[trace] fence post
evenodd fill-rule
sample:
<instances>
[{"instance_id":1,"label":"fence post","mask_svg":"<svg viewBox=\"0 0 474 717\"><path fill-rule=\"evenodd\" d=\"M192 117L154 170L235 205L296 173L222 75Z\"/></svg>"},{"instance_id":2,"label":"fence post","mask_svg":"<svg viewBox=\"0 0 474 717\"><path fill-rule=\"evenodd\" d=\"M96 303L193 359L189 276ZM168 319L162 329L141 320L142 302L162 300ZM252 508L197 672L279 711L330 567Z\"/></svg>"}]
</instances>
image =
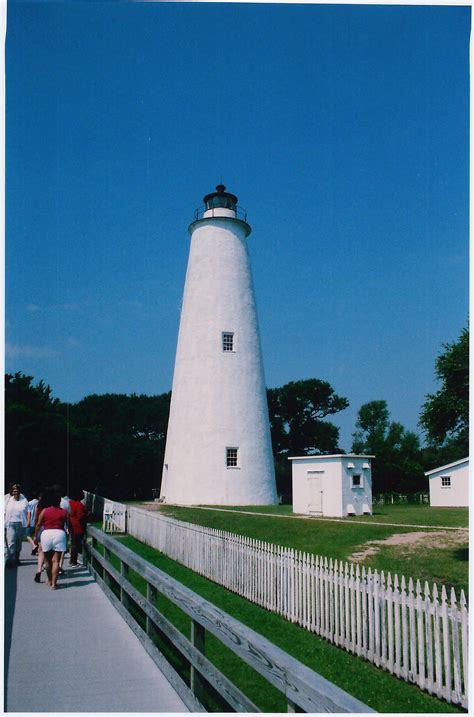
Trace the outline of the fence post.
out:
<instances>
[{"instance_id":1,"label":"fence post","mask_svg":"<svg viewBox=\"0 0 474 717\"><path fill-rule=\"evenodd\" d=\"M197 650L203 654L205 654L205 628L193 619L191 621L191 643ZM199 701L201 702L204 694L204 685L199 671L191 664L190 677L190 689Z\"/></svg>"},{"instance_id":2,"label":"fence post","mask_svg":"<svg viewBox=\"0 0 474 717\"><path fill-rule=\"evenodd\" d=\"M120 566L120 571L122 576L128 581L129 570L129 566L123 561L121 561ZM128 608L128 596L125 590L121 586L120 591L120 598L121 602L124 607Z\"/></svg>"},{"instance_id":3,"label":"fence post","mask_svg":"<svg viewBox=\"0 0 474 717\"><path fill-rule=\"evenodd\" d=\"M445 587L443 584L441 594L441 615L443 631L444 662L445 686L444 696L447 702L451 703L452 691L451 686L452 682L451 677L451 648L449 636L449 622L447 596Z\"/></svg>"},{"instance_id":4,"label":"fence post","mask_svg":"<svg viewBox=\"0 0 474 717\"><path fill-rule=\"evenodd\" d=\"M381 665L386 668L387 664L387 626L386 595L385 575L383 570L381 571L380 578L380 600L381 618L380 622L381 636Z\"/></svg>"},{"instance_id":5,"label":"fence post","mask_svg":"<svg viewBox=\"0 0 474 717\"><path fill-rule=\"evenodd\" d=\"M425 686L425 634L423 616L423 609L421 589L421 584L418 578L416 585L416 599L417 621L418 645L418 684L423 690Z\"/></svg>"},{"instance_id":6,"label":"fence post","mask_svg":"<svg viewBox=\"0 0 474 717\"><path fill-rule=\"evenodd\" d=\"M410 648L410 666L409 679L414 682L416 682L418 673L417 669L416 652L416 626L415 622L414 597L413 579L410 576L408 586L408 595L409 617Z\"/></svg>"},{"instance_id":7,"label":"fence post","mask_svg":"<svg viewBox=\"0 0 474 717\"><path fill-rule=\"evenodd\" d=\"M103 570L103 578L106 585L110 587L110 578L109 573L106 567L104 567ZM106 547L104 545L104 557L106 562L109 563L111 562L111 554L110 550Z\"/></svg>"},{"instance_id":8,"label":"fence post","mask_svg":"<svg viewBox=\"0 0 474 717\"><path fill-rule=\"evenodd\" d=\"M441 634L441 629L440 616L437 585L436 582L433 586L432 598L433 602L433 629L435 641L434 645L435 655L435 672L436 694L440 699L443 695L443 678L442 657Z\"/></svg>"},{"instance_id":9,"label":"fence post","mask_svg":"<svg viewBox=\"0 0 474 717\"><path fill-rule=\"evenodd\" d=\"M398 575L395 575L394 580L394 584L392 596L393 600L395 633L395 659L394 670L397 677L400 677L401 673L401 663L402 665L401 655L402 645L400 623L400 596Z\"/></svg>"},{"instance_id":10,"label":"fence post","mask_svg":"<svg viewBox=\"0 0 474 717\"><path fill-rule=\"evenodd\" d=\"M350 613L350 589L349 582L350 578L349 573L349 567L347 562L345 562L344 575L344 595L345 617L345 634L344 645L346 650L349 651L350 649L351 632Z\"/></svg>"},{"instance_id":11,"label":"fence post","mask_svg":"<svg viewBox=\"0 0 474 717\"><path fill-rule=\"evenodd\" d=\"M427 679L426 686L428 691L432 694L434 687L433 641L432 630L432 617L430 593L428 582L425 581L424 589L425 605L425 617L426 639L426 665Z\"/></svg>"},{"instance_id":12,"label":"fence post","mask_svg":"<svg viewBox=\"0 0 474 717\"><path fill-rule=\"evenodd\" d=\"M464 690L463 694L467 697L468 693L468 616L467 603L464 592L462 589L460 601L461 613L461 629L462 651L463 676ZM463 706L467 706L464 703Z\"/></svg>"},{"instance_id":13,"label":"fence post","mask_svg":"<svg viewBox=\"0 0 474 717\"><path fill-rule=\"evenodd\" d=\"M451 608L450 612L451 624L451 640L453 655L453 667L454 689L453 701L458 704L461 699L461 664L459 640L459 624L456 597L454 587L451 590Z\"/></svg>"},{"instance_id":14,"label":"fence post","mask_svg":"<svg viewBox=\"0 0 474 717\"><path fill-rule=\"evenodd\" d=\"M305 711L303 710L296 705L292 700L288 699L287 702L287 713L300 713Z\"/></svg>"},{"instance_id":15,"label":"fence post","mask_svg":"<svg viewBox=\"0 0 474 717\"><path fill-rule=\"evenodd\" d=\"M87 568L89 561L89 546L87 530L86 531L83 537L83 546L82 559L83 565L86 569Z\"/></svg>"},{"instance_id":16,"label":"fence post","mask_svg":"<svg viewBox=\"0 0 474 717\"><path fill-rule=\"evenodd\" d=\"M325 611L324 588L324 561L323 556L319 556L319 566L318 577L319 589L318 587L319 595L319 635L324 636L325 624Z\"/></svg>"},{"instance_id":17,"label":"fence post","mask_svg":"<svg viewBox=\"0 0 474 717\"><path fill-rule=\"evenodd\" d=\"M324 624L325 626L323 636L330 640L330 615L329 592L329 570L328 561L326 557L324 559L324 569L323 574L324 578Z\"/></svg>"},{"instance_id":18,"label":"fence post","mask_svg":"<svg viewBox=\"0 0 474 717\"><path fill-rule=\"evenodd\" d=\"M374 612L374 589L372 572L369 566L367 574L367 601L368 623L367 659L372 662L374 661L375 647L375 642L374 621L375 617Z\"/></svg>"},{"instance_id":19,"label":"fence post","mask_svg":"<svg viewBox=\"0 0 474 717\"><path fill-rule=\"evenodd\" d=\"M368 650L368 632L369 628L368 621L368 580L365 568L365 566L362 566L361 588L362 608L362 655L367 658Z\"/></svg>"},{"instance_id":20,"label":"fence post","mask_svg":"<svg viewBox=\"0 0 474 717\"><path fill-rule=\"evenodd\" d=\"M376 666L380 666L381 643L380 632L380 609L379 586L379 574L377 570L374 570L374 574L373 578L374 582L374 661Z\"/></svg>"},{"instance_id":21,"label":"fence post","mask_svg":"<svg viewBox=\"0 0 474 717\"><path fill-rule=\"evenodd\" d=\"M156 601L157 591L155 587L148 583L147 584L147 601L154 606ZM153 622L147 614L146 619L146 632L148 637L152 638L155 632L154 626Z\"/></svg>"},{"instance_id":22,"label":"fence post","mask_svg":"<svg viewBox=\"0 0 474 717\"><path fill-rule=\"evenodd\" d=\"M388 638L387 643L387 668L389 672L393 673L394 667L394 642L393 619L393 593L391 573L388 573L387 578L386 594L387 628L387 634Z\"/></svg>"},{"instance_id":23,"label":"fence post","mask_svg":"<svg viewBox=\"0 0 474 717\"><path fill-rule=\"evenodd\" d=\"M334 574L334 568L332 558L329 562L328 577L328 592L329 614L329 629L327 637L331 642L334 641Z\"/></svg>"},{"instance_id":24,"label":"fence post","mask_svg":"<svg viewBox=\"0 0 474 717\"><path fill-rule=\"evenodd\" d=\"M356 603L355 602L356 615L355 650L356 654L360 656L362 653L362 605L360 568L359 564L357 563L355 573L355 587Z\"/></svg>"},{"instance_id":25,"label":"fence post","mask_svg":"<svg viewBox=\"0 0 474 717\"><path fill-rule=\"evenodd\" d=\"M350 588L350 609L351 625L350 642L351 650L354 654L356 651L356 610L355 587L354 565L352 562L350 565L350 578L349 582Z\"/></svg>"},{"instance_id":26,"label":"fence post","mask_svg":"<svg viewBox=\"0 0 474 717\"><path fill-rule=\"evenodd\" d=\"M337 560L335 560L334 565L333 580L334 578L334 640L335 644L339 646L340 640L340 594L339 590L340 586L339 569L339 564Z\"/></svg>"},{"instance_id":27,"label":"fence post","mask_svg":"<svg viewBox=\"0 0 474 717\"><path fill-rule=\"evenodd\" d=\"M408 628L407 596L407 593L405 577L402 574L401 583L401 610L402 632L402 647L403 665L402 670L403 678L408 682L409 676L409 651Z\"/></svg>"}]
</instances>

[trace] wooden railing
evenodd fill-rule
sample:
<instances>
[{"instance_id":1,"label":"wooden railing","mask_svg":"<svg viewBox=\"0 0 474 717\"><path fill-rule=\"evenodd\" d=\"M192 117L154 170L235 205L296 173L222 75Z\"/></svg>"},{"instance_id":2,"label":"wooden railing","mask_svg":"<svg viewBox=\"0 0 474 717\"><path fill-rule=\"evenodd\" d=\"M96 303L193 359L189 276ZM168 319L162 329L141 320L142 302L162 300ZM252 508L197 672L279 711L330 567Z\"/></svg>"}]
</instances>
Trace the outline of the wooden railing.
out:
<instances>
[{"instance_id":1,"label":"wooden railing","mask_svg":"<svg viewBox=\"0 0 474 717\"><path fill-rule=\"evenodd\" d=\"M187 523L128 505L128 533L196 572L255 603L296 623L336 645L367 660L406 681L418 685L421 689L446 701L468 708L468 604L462 590L459 600L452 588L449 595L444 586L422 586L419 580L407 579L348 563L308 554L224 531Z\"/></svg>"},{"instance_id":2,"label":"wooden railing","mask_svg":"<svg viewBox=\"0 0 474 717\"><path fill-rule=\"evenodd\" d=\"M210 633L284 695L290 712L374 712L370 708L307 667L260 635L149 563L116 540L90 525L87 531L88 539L85 543L84 555L89 569L101 587L142 643L146 650L176 690L190 710L194 712L206 711L202 705L203 697L208 686L218 694L228 707L226 711L259 712L258 707L205 656L206 632ZM156 607L156 598L158 593L164 596L191 618L191 640L187 639ZM170 665L152 639L157 634L165 638L190 666L189 686ZM146 597L134 587L128 579L129 570L135 571L146 582ZM146 618L145 630L141 627L134 614L138 608ZM114 558L117 568L112 564Z\"/></svg>"}]
</instances>

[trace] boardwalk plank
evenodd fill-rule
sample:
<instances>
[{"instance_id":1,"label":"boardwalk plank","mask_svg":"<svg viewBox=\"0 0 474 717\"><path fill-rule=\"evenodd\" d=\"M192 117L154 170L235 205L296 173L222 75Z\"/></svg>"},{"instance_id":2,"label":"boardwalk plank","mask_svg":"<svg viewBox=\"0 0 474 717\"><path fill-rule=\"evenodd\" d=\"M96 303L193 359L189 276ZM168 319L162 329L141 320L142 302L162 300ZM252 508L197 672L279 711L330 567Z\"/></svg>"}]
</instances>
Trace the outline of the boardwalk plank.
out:
<instances>
[{"instance_id":1,"label":"boardwalk plank","mask_svg":"<svg viewBox=\"0 0 474 717\"><path fill-rule=\"evenodd\" d=\"M27 559L18 569L5 571L5 608L9 620L5 667L5 710L13 712L188 712L185 705L145 651L143 647L84 567L69 569L60 581L60 589L54 592L45 585L43 576L40 584L34 583L36 559ZM41 643L30 637L38 633L38 615L41 615L41 625L48 625L48 657L41 647Z\"/></svg>"}]
</instances>

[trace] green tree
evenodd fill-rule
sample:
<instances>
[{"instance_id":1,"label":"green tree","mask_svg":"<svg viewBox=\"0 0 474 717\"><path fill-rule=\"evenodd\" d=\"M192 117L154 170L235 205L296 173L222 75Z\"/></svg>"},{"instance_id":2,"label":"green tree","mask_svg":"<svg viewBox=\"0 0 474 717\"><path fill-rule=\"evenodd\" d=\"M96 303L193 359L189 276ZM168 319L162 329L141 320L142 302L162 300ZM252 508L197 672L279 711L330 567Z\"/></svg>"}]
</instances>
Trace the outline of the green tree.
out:
<instances>
[{"instance_id":1,"label":"green tree","mask_svg":"<svg viewBox=\"0 0 474 717\"><path fill-rule=\"evenodd\" d=\"M267 389L270 425L277 480L277 488L280 493L291 493L291 467L287 459L290 455L319 454L338 452L339 429L324 418L347 408L349 404L346 398L338 396L328 382L316 379L309 379L290 382L279 388Z\"/></svg>"},{"instance_id":2,"label":"green tree","mask_svg":"<svg viewBox=\"0 0 474 717\"><path fill-rule=\"evenodd\" d=\"M53 398L51 389L42 380L34 386L33 377L18 373L5 376L5 483L20 482L27 496L32 487L58 483L69 491L78 488L95 491L109 497L118 499L151 497L152 488L159 488L163 463L170 398L170 392L158 396L105 394L89 396L75 404L62 403L59 399Z\"/></svg>"},{"instance_id":3,"label":"green tree","mask_svg":"<svg viewBox=\"0 0 474 717\"><path fill-rule=\"evenodd\" d=\"M375 400L363 405L359 410L352 446L352 452L374 455L372 474L374 493L387 492L414 492L426 488L426 481L421 464L421 456L419 439L415 433L408 431L399 422L391 422L386 400Z\"/></svg>"},{"instance_id":4,"label":"green tree","mask_svg":"<svg viewBox=\"0 0 474 717\"><path fill-rule=\"evenodd\" d=\"M171 393L156 396L116 394L90 395L71 407L71 415L75 430L74 440L71 444L71 468L76 478L96 492L111 498L151 498L152 489L160 486Z\"/></svg>"},{"instance_id":5,"label":"green tree","mask_svg":"<svg viewBox=\"0 0 474 717\"><path fill-rule=\"evenodd\" d=\"M33 377L18 372L5 375L5 478L6 486L13 482L20 482L27 497L30 490L39 485L44 485L48 482L64 482L67 477L67 420L61 402L52 396L51 388L41 381L34 386Z\"/></svg>"},{"instance_id":6,"label":"green tree","mask_svg":"<svg viewBox=\"0 0 474 717\"><path fill-rule=\"evenodd\" d=\"M435 372L437 380L441 382L441 388L434 394L427 395L426 400L422 408L419 421L425 433L429 445L427 453L430 462L436 464L453 461L468 456L469 452L469 328L464 328L458 340L451 344L443 344L444 351L437 357L435 364Z\"/></svg>"}]
</instances>

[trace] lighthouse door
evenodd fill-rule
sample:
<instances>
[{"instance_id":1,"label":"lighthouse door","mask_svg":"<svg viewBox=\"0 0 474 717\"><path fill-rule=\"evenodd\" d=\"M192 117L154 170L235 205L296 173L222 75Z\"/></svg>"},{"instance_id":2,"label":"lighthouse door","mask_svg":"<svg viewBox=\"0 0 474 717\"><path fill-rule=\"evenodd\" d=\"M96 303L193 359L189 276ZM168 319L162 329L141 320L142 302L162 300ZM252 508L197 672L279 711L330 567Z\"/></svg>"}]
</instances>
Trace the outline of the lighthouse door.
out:
<instances>
[{"instance_id":1,"label":"lighthouse door","mask_svg":"<svg viewBox=\"0 0 474 717\"><path fill-rule=\"evenodd\" d=\"M307 483L308 487L308 513L322 514L323 510L323 472L308 472L308 479Z\"/></svg>"}]
</instances>

